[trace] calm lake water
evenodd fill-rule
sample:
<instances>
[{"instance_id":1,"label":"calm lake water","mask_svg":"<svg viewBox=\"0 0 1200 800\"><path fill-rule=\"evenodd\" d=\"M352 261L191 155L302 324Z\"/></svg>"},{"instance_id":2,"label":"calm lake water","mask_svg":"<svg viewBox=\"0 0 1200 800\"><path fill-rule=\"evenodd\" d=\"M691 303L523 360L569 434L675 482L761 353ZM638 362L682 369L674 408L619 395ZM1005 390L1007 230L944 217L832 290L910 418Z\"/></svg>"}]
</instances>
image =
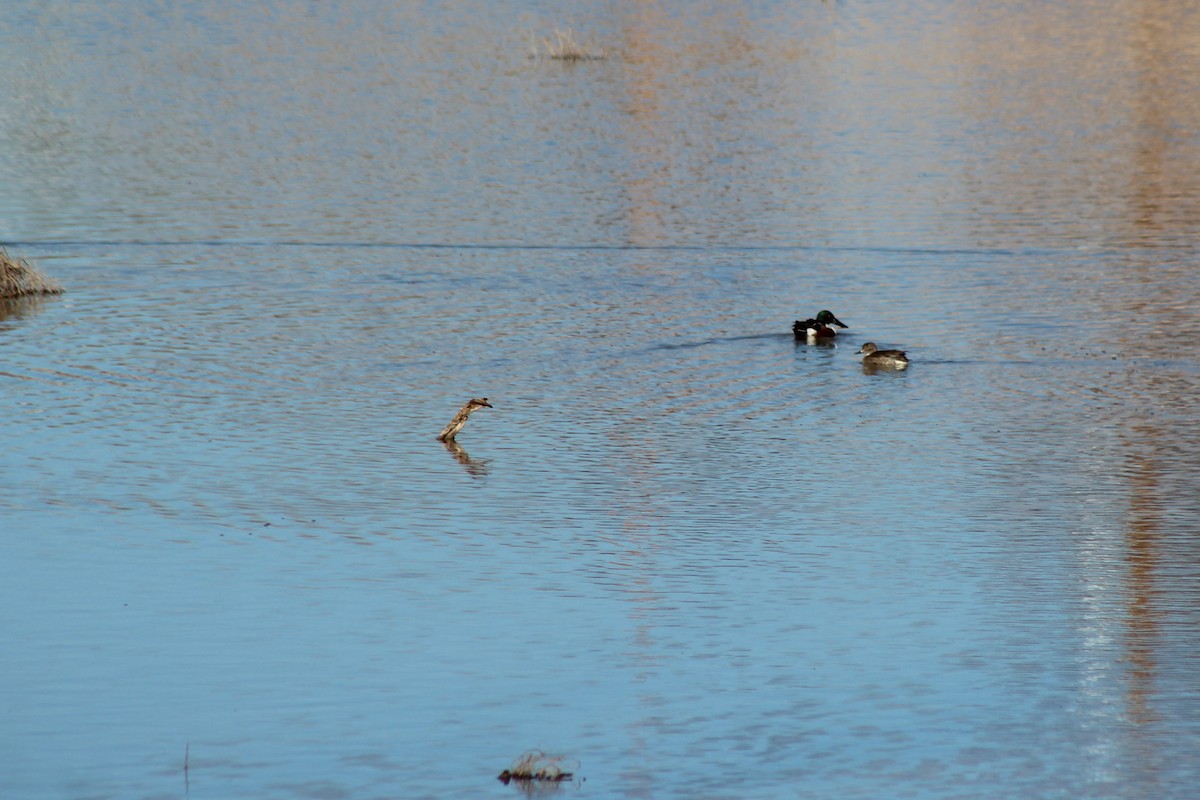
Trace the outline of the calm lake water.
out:
<instances>
[{"instance_id":1,"label":"calm lake water","mask_svg":"<svg viewBox=\"0 0 1200 800\"><path fill-rule=\"evenodd\" d=\"M23 3L0 18L0 243L67 286L65 296L0 304L0 393L7 411L0 462L0 796L15 798L522 798L495 776L530 748L570 757L577 777L556 796L602 798L1195 798L1200 765L1200 17L1193 2L812 2L796 3ZM828 307L850 326L833 346L795 343L790 324ZM866 340L909 351L908 371L866 374L854 354ZM547 58L540 41L566 26L605 58L572 63ZM470 396L490 397L451 448L433 437Z\"/></svg>"}]
</instances>

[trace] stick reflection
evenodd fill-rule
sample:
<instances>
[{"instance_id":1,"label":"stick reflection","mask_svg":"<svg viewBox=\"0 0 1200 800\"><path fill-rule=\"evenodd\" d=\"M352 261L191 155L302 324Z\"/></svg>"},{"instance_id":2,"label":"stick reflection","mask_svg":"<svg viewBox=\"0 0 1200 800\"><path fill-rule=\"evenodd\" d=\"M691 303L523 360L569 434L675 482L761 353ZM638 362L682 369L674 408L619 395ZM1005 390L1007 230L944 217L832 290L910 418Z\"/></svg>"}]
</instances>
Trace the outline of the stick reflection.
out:
<instances>
[{"instance_id":1,"label":"stick reflection","mask_svg":"<svg viewBox=\"0 0 1200 800\"><path fill-rule=\"evenodd\" d=\"M484 460L478 460L472 459L467 451L454 440L450 439L443 442L444 447L451 456L462 465L473 478L481 478L486 477L489 471L488 462Z\"/></svg>"}]
</instances>

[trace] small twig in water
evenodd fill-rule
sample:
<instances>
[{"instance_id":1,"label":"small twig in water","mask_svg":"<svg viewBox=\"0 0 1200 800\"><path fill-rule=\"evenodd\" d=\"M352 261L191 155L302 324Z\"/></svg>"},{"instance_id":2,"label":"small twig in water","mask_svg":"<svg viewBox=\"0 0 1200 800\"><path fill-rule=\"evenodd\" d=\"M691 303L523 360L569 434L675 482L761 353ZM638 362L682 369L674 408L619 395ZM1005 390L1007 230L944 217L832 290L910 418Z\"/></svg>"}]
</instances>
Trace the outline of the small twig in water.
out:
<instances>
[{"instance_id":1,"label":"small twig in water","mask_svg":"<svg viewBox=\"0 0 1200 800\"><path fill-rule=\"evenodd\" d=\"M561 755L549 755L539 750L531 750L521 755L510 768L503 771L498 777L501 782L507 784L511 781L533 781L560 782L572 780L575 775L563 767L564 762L574 762L572 769L578 769L578 762Z\"/></svg>"}]
</instances>

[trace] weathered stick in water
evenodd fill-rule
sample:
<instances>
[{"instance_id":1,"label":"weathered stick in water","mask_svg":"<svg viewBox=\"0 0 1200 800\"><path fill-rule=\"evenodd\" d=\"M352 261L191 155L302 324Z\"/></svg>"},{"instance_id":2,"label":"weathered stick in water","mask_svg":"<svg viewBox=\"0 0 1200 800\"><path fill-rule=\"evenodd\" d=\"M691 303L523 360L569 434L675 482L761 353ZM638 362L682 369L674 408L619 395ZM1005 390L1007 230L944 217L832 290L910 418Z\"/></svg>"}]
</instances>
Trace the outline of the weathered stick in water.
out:
<instances>
[{"instance_id":1,"label":"weathered stick in water","mask_svg":"<svg viewBox=\"0 0 1200 800\"><path fill-rule=\"evenodd\" d=\"M470 414L482 407L493 408L486 398L471 398L459 411L451 421L442 431L437 438L443 442L452 441L465 425Z\"/></svg>"}]
</instances>

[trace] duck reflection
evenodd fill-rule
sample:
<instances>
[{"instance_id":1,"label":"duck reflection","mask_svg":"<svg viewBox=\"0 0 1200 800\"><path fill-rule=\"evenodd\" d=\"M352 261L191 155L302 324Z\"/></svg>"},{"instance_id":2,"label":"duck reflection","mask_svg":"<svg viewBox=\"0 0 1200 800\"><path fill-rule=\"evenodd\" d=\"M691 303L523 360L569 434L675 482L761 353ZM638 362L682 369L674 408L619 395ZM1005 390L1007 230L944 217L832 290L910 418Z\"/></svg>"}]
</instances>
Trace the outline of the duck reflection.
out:
<instances>
[{"instance_id":1,"label":"duck reflection","mask_svg":"<svg viewBox=\"0 0 1200 800\"><path fill-rule=\"evenodd\" d=\"M451 456L462 465L473 478L485 478L489 471L488 461L472 459L467 451L453 439L443 441L444 447Z\"/></svg>"}]
</instances>

